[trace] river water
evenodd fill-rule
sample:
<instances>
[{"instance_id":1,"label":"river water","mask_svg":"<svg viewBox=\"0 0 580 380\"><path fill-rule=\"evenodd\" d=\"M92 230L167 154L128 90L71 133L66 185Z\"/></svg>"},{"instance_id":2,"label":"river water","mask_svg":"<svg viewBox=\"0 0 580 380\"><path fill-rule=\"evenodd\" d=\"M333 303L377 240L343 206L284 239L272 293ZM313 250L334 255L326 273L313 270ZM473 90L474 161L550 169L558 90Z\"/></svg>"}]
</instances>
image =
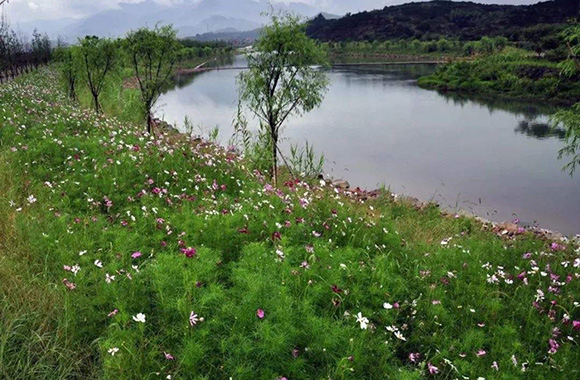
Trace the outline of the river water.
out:
<instances>
[{"instance_id":1,"label":"river water","mask_svg":"<svg viewBox=\"0 0 580 380\"><path fill-rule=\"evenodd\" d=\"M394 66L353 67L334 69L329 72L330 86L322 106L301 118L290 119L284 132L284 145L309 142L325 157L325 171L329 176L348 180L352 187L374 189L384 185L394 192L438 202L444 208L466 210L495 221L510 221L517 218L524 224L534 224L570 235L580 233L580 171L573 178L561 170L566 161L557 159L559 149L563 148L563 132L548 130L548 117L555 109L540 103L444 95L417 87L416 79L435 70L433 65L400 65ZM227 144L233 132L232 124L237 108L236 70L218 70L178 78L178 85L161 97L156 115L182 128L186 115L199 133L206 133L219 126L219 142ZM242 58L235 58L234 66L244 65Z\"/></svg>"}]
</instances>

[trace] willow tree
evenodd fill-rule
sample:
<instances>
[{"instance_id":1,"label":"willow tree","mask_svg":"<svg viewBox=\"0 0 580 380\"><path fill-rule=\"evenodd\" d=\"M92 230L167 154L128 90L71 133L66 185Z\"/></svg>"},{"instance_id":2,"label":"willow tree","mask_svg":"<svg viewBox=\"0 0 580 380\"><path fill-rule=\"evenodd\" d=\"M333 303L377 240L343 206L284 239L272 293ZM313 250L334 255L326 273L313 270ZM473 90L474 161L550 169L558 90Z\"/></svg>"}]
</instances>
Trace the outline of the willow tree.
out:
<instances>
[{"instance_id":1,"label":"willow tree","mask_svg":"<svg viewBox=\"0 0 580 380\"><path fill-rule=\"evenodd\" d=\"M113 69L116 62L118 51L117 43L109 39L100 38L95 36L87 36L80 41L79 51L86 81L92 96L96 114L100 113L102 109L99 98L107 77Z\"/></svg>"},{"instance_id":2,"label":"willow tree","mask_svg":"<svg viewBox=\"0 0 580 380\"><path fill-rule=\"evenodd\" d=\"M153 125L152 109L162 92L163 87L168 81L173 71L174 65L177 60L180 46L176 31L170 26L160 27L154 29L144 28L129 33L126 39L126 45L139 86L143 108L147 122L147 130L151 134Z\"/></svg>"},{"instance_id":3,"label":"willow tree","mask_svg":"<svg viewBox=\"0 0 580 380\"><path fill-rule=\"evenodd\" d=\"M559 152L559 158L568 157L570 160L564 168L571 176L580 164L580 103L577 103L568 109L563 109L557 112L552 118L553 127L564 126L566 130L565 145ZM561 75L572 79L580 77L580 24L576 23L566 29L562 35L569 52L567 60L561 62Z\"/></svg>"},{"instance_id":4,"label":"willow tree","mask_svg":"<svg viewBox=\"0 0 580 380\"><path fill-rule=\"evenodd\" d=\"M289 117L302 115L320 105L328 85L328 78L321 66L326 66L328 62L325 50L305 34L306 26L299 17L286 13L272 15L270 24L264 27L260 36L254 46L253 51L247 55L249 69L238 76L239 85L240 107L246 107L259 119L261 130L268 134L272 156L272 177L276 185L278 177L278 145L281 131Z\"/></svg>"}]
</instances>

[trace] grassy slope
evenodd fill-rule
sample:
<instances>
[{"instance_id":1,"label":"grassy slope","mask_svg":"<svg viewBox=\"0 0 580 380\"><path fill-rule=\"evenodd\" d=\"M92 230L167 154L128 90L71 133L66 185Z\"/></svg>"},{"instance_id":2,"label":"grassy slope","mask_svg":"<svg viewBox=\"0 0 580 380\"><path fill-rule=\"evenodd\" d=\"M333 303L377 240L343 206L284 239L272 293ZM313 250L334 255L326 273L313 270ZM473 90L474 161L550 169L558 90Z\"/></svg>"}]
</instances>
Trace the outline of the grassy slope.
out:
<instances>
[{"instance_id":1,"label":"grassy slope","mask_svg":"<svg viewBox=\"0 0 580 380\"><path fill-rule=\"evenodd\" d=\"M517 51L508 50L500 54L482 57L472 62L454 62L441 67L435 74L419 79L418 84L423 87L446 91L453 91L501 96L508 97L549 100L554 103L571 104L580 101L580 82L575 78L569 79L560 77L558 65L548 61L532 59Z\"/></svg>"},{"instance_id":2,"label":"grassy slope","mask_svg":"<svg viewBox=\"0 0 580 380\"><path fill-rule=\"evenodd\" d=\"M272 190L260 175L247 170L239 157L211 144L194 144L182 136L160 134L154 140L142 133L143 128L111 118L99 118L67 101L54 84L59 80L48 70L0 86L0 175L2 179L0 197L0 379L160 379L172 375L174 379L369 379L474 378L499 379L570 379L579 377L578 332L569 320L580 320L576 299L579 289L578 252L524 235L511 239L500 238L468 218L442 217L435 207L420 211L384 196L364 203L325 188L299 183ZM192 327L188 321L192 310L205 320ZM355 317L360 312L370 322L365 330ZM548 354L550 338L560 346L556 353ZM181 249L196 248L196 256L188 258ZM438 367L439 374L429 375L427 362ZM133 321L138 312L146 314L146 323ZM421 353L417 363L409 361L409 353ZM257 309L264 309L264 319L257 318ZM395 337L392 325L405 339ZM396 307L384 309L385 301Z\"/></svg>"}]
</instances>

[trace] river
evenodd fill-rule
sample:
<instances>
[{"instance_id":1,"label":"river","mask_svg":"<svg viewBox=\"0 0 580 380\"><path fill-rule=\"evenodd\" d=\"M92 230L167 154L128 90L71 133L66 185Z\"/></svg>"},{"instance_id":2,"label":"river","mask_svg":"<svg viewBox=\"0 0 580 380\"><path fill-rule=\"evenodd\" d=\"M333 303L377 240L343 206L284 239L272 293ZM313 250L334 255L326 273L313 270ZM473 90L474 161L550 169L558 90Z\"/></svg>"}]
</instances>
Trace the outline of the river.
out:
<instances>
[{"instance_id":1,"label":"river","mask_svg":"<svg viewBox=\"0 0 580 380\"><path fill-rule=\"evenodd\" d=\"M355 187L374 189L384 185L394 192L436 202L451 210L462 209L495 221L510 221L517 218L524 224L556 230L568 235L580 233L580 172L573 177L562 171L565 160L557 160L558 152L563 146L563 132L547 129L548 117L555 109L540 103L445 95L417 87L416 79L435 70L433 65L400 65L337 68L329 71L330 85L322 106L301 118L290 119L283 134L285 147L308 140L325 158L325 173L334 178L346 179ZM162 95L156 115L181 128L187 115L199 133L206 133L219 126L219 141L226 145L233 132L232 122L237 110L236 70L210 71L179 78L177 87ZM234 66L244 65L242 58L235 58Z\"/></svg>"}]
</instances>

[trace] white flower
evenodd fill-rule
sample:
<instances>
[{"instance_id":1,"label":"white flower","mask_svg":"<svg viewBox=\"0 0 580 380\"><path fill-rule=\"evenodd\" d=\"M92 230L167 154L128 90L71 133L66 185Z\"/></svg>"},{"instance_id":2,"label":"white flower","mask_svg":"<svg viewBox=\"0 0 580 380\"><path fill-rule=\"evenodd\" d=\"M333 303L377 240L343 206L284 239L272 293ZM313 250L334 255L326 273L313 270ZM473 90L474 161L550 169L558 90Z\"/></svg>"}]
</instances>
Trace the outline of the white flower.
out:
<instances>
[{"instance_id":1,"label":"white flower","mask_svg":"<svg viewBox=\"0 0 580 380\"><path fill-rule=\"evenodd\" d=\"M498 283L499 281L499 280L495 274L494 273L491 277L488 273L487 275L487 282L490 283Z\"/></svg>"},{"instance_id":2,"label":"white flower","mask_svg":"<svg viewBox=\"0 0 580 380\"><path fill-rule=\"evenodd\" d=\"M71 272L76 276L77 274L81 269L79 265L77 264L75 264L75 265L71 267Z\"/></svg>"},{"instance_id":3,"label":"white flower","mask_svg":"<svg viewBox=\"0 0 580 380\"><path fill-rule=\"evenodd\" d=\"M396 338L401 340L406 341L406 339L400 331L395 331L394 334Z\"/></svg>"},{"instance_id":4,"label":"white flower","mask_svg":"<svg viewBox=\"0 0 580 380\"><path fill-rule=\"evenodd\" d=\"M106 283L108 283L109 284L115 280L115 275L112 275L112 276L107 273L106 274Z\"/></svg>"},{"instance_id":5,"label":"white flower","mask_svg":"<svg viewBox=\"0 0 580 380\"><path fill-rule=\"evenodd\" d=\"M193 327L199 322L203 322L205 318L201 317L197 317L199 316L193 311L191 311L189 318L189 322L191 327Z\"/></svg>"},{"instance_id":6,"label":"white flower","mask_svg":"<svg viewBox=\"0 0 580 380\"><path fill-rule=\"evenodd\" d=\"M363 317L361 312L360 311L357 315L356 323L360 323L360 328L364 330L365 329L367 329L369 321L366 317Z\"/></svg>"},{"instance_id":7,"label":"white flower","mask_svg":"<svg viewBox=\"0 0 580 380\"><path fill-rule=\"evenodd\" d=\"M276 252L277 255L280 260L284 260L285 259L285 255L284 252L279 249L277 249Z\"/></svg>"},{"instance_id":8,"label":"white flower","mask_svg":"<svg viewBox=\"0 0 580 380\"><path fill-rule=\"evenodd\" d=\"M145 314L141 313L138 313L138 314L132 317L135 322L144 323L146 322L146 318Z\"/></svg>"},{"instance_id":9,"label":"white flower","mask_svg":"<svg viewBox=\"0 0 580 380\"><path fill-rule=\"evenodd\" d=\"M100 268L103 268L103 263L99 260L95 260L94 263L94 265Z\"/></svg>"},{"instance_id":10,"label":"white flower","mask_svg":"<svg viewBox=\"0 0 580 380\"><path fill-rule=\"evenodd\" d=\"M29 196L28 196L27 200L29 204L32 204L36 202L38 200L33 196L35 195L31 195Z\"/></svg>"},{"instance_id":11,"label":"white flower","mask_svg":"<svg viewBox=\"0 0 580 380\"><path fill-rule=\"evenodd\" d=\"M389 304L391 303L386 302L383 304L383 308L389 310L393 308L393 305Z\"/></svg>"},{"instance_id":12,"label":"white flower","mask_svg":"<svg viewBox=\"0 0 580 380\"><path fill-rule=\"evenodd\" d=\"M119 350L119 348L115 347L113 347L109 349L108 352L111 356L114 356Z\"/></svg>"}]
</instances>

